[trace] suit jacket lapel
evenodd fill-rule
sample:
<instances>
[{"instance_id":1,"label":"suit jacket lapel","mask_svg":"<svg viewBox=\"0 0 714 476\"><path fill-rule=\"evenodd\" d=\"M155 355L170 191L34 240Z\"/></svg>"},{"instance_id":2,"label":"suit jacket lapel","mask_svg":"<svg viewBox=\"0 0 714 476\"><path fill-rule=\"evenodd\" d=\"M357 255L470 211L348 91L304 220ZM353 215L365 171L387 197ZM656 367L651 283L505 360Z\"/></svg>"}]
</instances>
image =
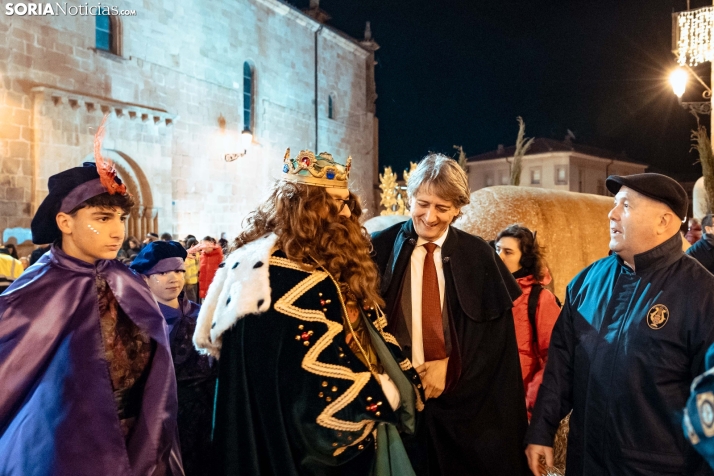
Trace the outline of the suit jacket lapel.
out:
<instances>
[{"instance_id":1,"label":"suit jacket lapel","mask_svg":"<svg viewBox=\"0 0 714 476\"><path fill-rule=\"evenodd\" d=\"M387 304L387 312L393 312L398 296L399 296L404 274L408 270L412 252L416 243L416 236L411 219L404 223L395 240L393 248L382 279L381 290Z\"/></svg>"},{"instance_id":2,"label":"suit jacket lapel","mask_svg":"<svg viewBox=\"0 0 714 476\"><path fill-rule=\"evenodd\" d=\"M401 315L403 316L411 343L412 333L412 303L411 280L411 265L405 271L403 275L403 284L401 289L400 300Z\"/></svg>"},{"instance_id":3,"label":"suit jacket lapel","mask_svg":"<svg viewBox=\"0 0 714 476\"><path fill-rule=\"evenodd\" d=\"M457 250L458 244L458 235L454 231L452 226L449 226L449 232L442 248L442 260L450 259L451 255Z\"/></svg>"}]
</instances>

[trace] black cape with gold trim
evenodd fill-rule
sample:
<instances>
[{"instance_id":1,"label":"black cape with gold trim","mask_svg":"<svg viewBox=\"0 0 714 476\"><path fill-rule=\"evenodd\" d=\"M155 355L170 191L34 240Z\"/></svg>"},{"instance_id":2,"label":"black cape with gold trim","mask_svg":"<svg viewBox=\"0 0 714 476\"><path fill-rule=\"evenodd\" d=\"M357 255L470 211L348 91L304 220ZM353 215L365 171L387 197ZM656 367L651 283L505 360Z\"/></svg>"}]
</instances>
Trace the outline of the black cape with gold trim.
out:
<instances>
[{"instance_id":1,"label":"black cape with gold trim","mask_svg":"<svg viewBox=\"0 0 714 476\"><path fill-rule=\"evenodd\" d=\"M446 391L438 398L428 400L418 422L416 434L411 441L403 438L417 475L458 475L509 476L530 474L526 466L523 442L527 426L525 401L511 309L513 300L521 294L520 287L489 245L484 240L450 226L442 251L452 343ZM417 238L411 219L372 235L376 261L382 276L382 291L389 320L388 330L404 341L402 347L411 346L409 334L399 333L401 314L399 307L401 289Z\"/></svg>"},{"instance_id":2,"label":"black cape with gold trim","mask_svg":"<svg viewBox=\"0 0 714 476\"><path fill-rule=\"evenodd\" d=\"M307 273L278 250L269 260L269 274L271 303L268 310L243 317L222 334L214 429L214 475L369 475L375 458L373 429L378 421L399 425L400 415L391 410L378 382L345 343L341 305L336 286L326 273L319 270ZM417 374L401 353L393 337L382 332L386 344L416 392L418 408L422 407L423 395ZM378 329L387 324L372 311L368 315ZM229 258L226 268L237 266Z\"/></svg>"}]
</instances>

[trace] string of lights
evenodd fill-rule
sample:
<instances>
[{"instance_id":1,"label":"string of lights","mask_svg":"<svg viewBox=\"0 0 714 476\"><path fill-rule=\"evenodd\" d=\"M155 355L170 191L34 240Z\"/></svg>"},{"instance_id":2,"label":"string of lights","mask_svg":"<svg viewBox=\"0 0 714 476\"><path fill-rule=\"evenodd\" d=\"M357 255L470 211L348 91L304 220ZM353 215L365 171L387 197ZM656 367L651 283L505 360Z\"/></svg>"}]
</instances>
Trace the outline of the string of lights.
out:
<instances>
[{"instance_id":1,"label":"string of lights","mask_svg":"<svg viewBox=\"0 0 714 476\"><path fill-rule=\"evenodd\" d=\"M714 61L714 6L677 13L678 38L677 43L677 60L680 65L684 65L695 66L701 63Z\"/></svg>"}]
</instances>

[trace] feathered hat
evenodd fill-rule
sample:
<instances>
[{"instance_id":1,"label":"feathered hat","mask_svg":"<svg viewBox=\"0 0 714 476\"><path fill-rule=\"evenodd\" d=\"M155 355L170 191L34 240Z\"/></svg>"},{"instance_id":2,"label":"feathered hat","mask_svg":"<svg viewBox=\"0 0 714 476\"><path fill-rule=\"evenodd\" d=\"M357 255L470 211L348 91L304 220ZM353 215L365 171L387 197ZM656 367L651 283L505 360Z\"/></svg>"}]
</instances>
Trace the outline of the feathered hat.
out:
<instances>
[{"instance_id":1,"label":"feathered hat","mask_svg":"<svg viewBox=\"0 0 714 476\"><path fill-rule=\"evenodd\" d=\"M105 128L108 115L105 115L95 135L94 142L94 156L96 163L85 162L82 167L75 167L64 171L50 177L48 181L49 192L39 207L31 223L32 241L36 244L45 244L52 243L60 237L61 233L56 223L56 217L59 212L68 213L87 200L95 196L105 193L123 195L127 193L126 187L117 176L114 165L111 160L102 156L101 151L102 142L105 134Z\"/></svg>"}]
</instances>

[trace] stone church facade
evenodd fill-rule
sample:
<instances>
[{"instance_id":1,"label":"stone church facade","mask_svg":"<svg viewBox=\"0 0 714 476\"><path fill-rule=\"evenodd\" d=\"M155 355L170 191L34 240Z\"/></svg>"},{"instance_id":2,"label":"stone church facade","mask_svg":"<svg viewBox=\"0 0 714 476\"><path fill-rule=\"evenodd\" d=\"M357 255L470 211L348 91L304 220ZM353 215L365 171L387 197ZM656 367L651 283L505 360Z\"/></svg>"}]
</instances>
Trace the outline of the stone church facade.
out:
<instances>
[{"instance_id":1,"label":"stone church facade","mask_svg":"<svg viewBox=\"0 0 714 476\"><path fill-rule=\"evenodd\" d=\"M375 183L377 179L377 120L375 116L374 51L378 48L367 31L365 40L358 41L324 24L326 16L315 0L305 13L277 0L224 0L213 2L190 0L179 2L123 2L121 8L137 11L133 16L10 15L0 13L0 230L22 244L35 209L46 195L48 176L91 159L93 134L105 113L110 115L104 148L137 201L137 208L129 219L128 232L140 238L148 232L170 232L176 237L227 234L229 238L237 233L246 214L267 195L274 179L280 177L286 147L295 155L301 149L330 152L340 163L353 156L351 187L364 198L368 209L375 209ZM235 154L231 163L225 160L226 154Z\"/></svg>"}]
</instances>

